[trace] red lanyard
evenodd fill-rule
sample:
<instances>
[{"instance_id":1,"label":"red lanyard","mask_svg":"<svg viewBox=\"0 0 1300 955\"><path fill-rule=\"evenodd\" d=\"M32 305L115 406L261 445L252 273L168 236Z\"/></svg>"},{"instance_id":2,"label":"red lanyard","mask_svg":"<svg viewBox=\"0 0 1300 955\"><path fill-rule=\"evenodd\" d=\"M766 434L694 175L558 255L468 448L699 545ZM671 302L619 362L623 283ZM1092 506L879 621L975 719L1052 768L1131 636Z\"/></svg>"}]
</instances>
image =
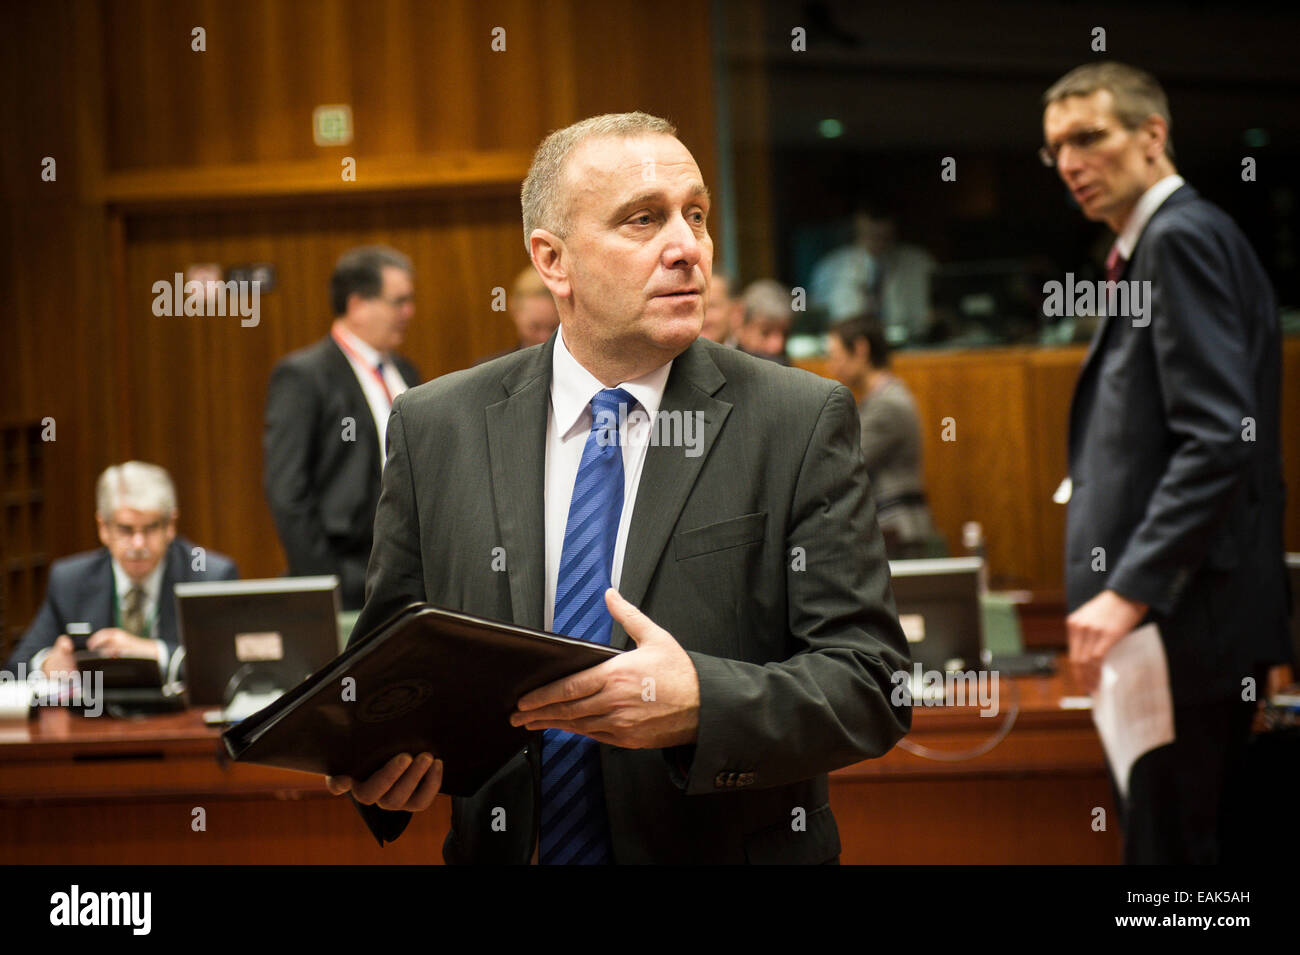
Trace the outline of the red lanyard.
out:
<instances>
[{"instance_id":1,"label":"red lanyard","mask_svg":"<svg viewBox=\"0 0 1300 955\"><path fill-rule=\"evenodd\" d=\"M338 346L358 363L369 370L381 386L391 407L394 399L383 375L379 368L371 365L349 345L337 331L332 329L331 333Z\"/></svg>"}]
</instances>

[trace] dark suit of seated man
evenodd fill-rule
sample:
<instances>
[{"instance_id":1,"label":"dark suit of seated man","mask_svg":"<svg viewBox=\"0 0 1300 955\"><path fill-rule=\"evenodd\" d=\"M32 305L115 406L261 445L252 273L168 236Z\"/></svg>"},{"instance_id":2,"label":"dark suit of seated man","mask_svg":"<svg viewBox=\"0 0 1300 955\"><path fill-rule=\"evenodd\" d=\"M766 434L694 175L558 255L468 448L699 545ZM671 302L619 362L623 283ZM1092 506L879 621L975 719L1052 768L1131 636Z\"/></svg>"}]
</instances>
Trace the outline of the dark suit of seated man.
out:
<instances>
[{"instance_id":1,"label":"dark suit of seated man","mask_svg":"<svg viewBox=\"0 0 1300 955\"><path fill-rule=\"evenodd\" d=\"M166 680L179 642L172 589L176 582L236 579L235 563L223 555L197 547L175 533L177 511L174 487L167 471L155 465L131 461L105 470L97 483L97 522L102 548L55 561L51 567L46 596L37 615L4 666L13 673L21 663L29 672L38 670L51 674L78 669L74 643L68 632L71 624L83 624L90 632L85 648L106 656L155 657Z\"/></svg>"},{"instance_id":2,"label":"dark suit of seated man","mask_svg":"<svg viewBox=\"0 0 1300 955\"><path fill-rule=\"evenodd\" d=\"M267 395L264 437L264 489L292 576L337 575L344 610L360 609L383 462L384 436L393 399L420 380L416 367L395 353L415 312L411 261L394 249L366 246L349 250L339 259L331 279L331 302L336 316L328 336L283 358L273 370Z\"/></svg>"},{"instance_id":3,"label":"dark suit of seated man","mask_svg":"<svg viewBox=\"0 0 1300 955\"><path fill-rule=\"evenodd\" d=\"M557 300L562 327L546 344L439 379L398 398L388 430L388 453L359 636L414 599L627 649L626 653L524 696L510 720L530 731L529 743L472 797L454 799L444 858L452 863L824 863L837 861L842 847L828 798L828 772L885 753L910 727L911 708L893 703L892 675L909 667L907 646L895 614L881 534L876 528L852 395L841 385L700 339L712 265L708 193L694 159L665 120L635 113L596 117L554 133L541 145L523 189L524 227L534 264ZM382 841L398 838L413 810L431 806L443 773L433 754L407 752L364 780L329 777L331 792L352 791L372 832Z\"/></svg>"}]
</instances>

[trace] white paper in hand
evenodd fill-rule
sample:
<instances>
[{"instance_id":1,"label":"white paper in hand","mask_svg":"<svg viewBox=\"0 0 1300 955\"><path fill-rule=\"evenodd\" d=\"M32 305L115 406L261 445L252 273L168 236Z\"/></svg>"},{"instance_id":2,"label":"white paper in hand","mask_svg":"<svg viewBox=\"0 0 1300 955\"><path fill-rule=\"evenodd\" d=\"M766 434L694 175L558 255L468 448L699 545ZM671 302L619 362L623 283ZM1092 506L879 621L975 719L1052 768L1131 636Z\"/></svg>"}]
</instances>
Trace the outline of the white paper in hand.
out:
<instances>
[{"instance_id":1,"label":"white paper in hand","mask_svg":"<svg viewBox=\"0 0 1300 955\"><path fill-rule=\"evenodd\" d=\"M1113 775L1123 797L1127 800L1131 768L1139 757L1155 748L1173 742L1175 735L1166 656L1156 624L1148 624L1130 633L1113 646L1102 662L1099 684L1093 696L1092 716L1100 737Z\"/></svg>"}]
</instances>

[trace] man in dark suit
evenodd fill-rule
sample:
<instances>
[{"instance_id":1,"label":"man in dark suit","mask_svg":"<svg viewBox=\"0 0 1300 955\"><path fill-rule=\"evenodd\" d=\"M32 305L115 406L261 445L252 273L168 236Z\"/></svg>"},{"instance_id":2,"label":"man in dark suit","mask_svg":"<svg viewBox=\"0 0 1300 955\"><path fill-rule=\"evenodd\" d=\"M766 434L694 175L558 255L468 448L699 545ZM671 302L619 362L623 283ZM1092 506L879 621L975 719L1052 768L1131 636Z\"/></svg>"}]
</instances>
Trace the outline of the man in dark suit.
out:
<instances>
[{"instance_id":1,"label":"man in dark suit","mask_svg":"<svg viewBox=\"0 0 1300 955\"><path fill-rule=\"evenodd\" d=\"M633 113L595 117L552 134L540 146L523 189L524 229L533 262L560 306L561 328L545 345L439 379L400 398L395 405L360 635L413 599L631 649L623 655L526 695L511 719L537 735L471 798L456 798L444 857L451 862L833 862L841 849L828 801L827 772L884 753L910 728L910 708L891 704L891 676L909 666L865 473L853 396L843 386L699 339L712 264L707 192L694 160L665 120ZM438 790L442 766L429 754L403 754L366 780L328 779L332 792L351 791L380 841L398 837L413 810L428 808ZM697 441L647 440L647 431L661 421L698 423Z\"/></svg>"},{"instance_id":2,"label":"man in dark suit","mask_svg":"<svg viewBox=\"0 0 1300 955\"><path fill-rule=\"evenodd\" d=\"M401 344L415 309L411 261L394 249L372 246L352 249L340 257L331 279L331 301L336 316L329 335L279 361L272 374L267 399L264 438L264 488L293 576L332 574L339 576L343 608L359 609L363 603L365 574L383 463L384 435L394 397L420 380L414 365L394 352Z\"/></svg>"},{"instance_id":3,"label":"man in dark suit","mask_svg":"<svg viewBox=\"0 0 1300 955\"><path fill-rule=\"evenodd\" d=\"M177 508L174 487L167 471L155 465L129 461L105 470L97 482L97 525L102 548L55 561L51 567L46 596L37 615L4 666L14 672L19 665L51 674L78 669L71 630L89 633L85 647L106 656L156 657L166 679L179 641L172 588L176 582L237 579L235 563L221 554L198 547L176 533Z\"/></svg>"},{"instance_id":4,"label":"man in dark suit","mask_svg":"<svg viewBox=\"0 0 1300 955\"><path fill-rule=\"evenodd\" d=\"M1221 856L1225 791L1233 782L1267 667L1286 659L1287 603L1282 538L1283 485L1279 441L1280 344L1278 318L1270 283L1245 237L1229 218L1182 181L1174 169L1167 98L1152 76L1122 64L1100 63L1074 69L1046 92L1044 161L1054 164L1088 219L1106 222L1118 236L1107 263L1110 280L1128 284L1127 301L1147 304L1102 320L1077 382L1070 418L1070 482L1066 571L1070 657L1083 680L1093 685L1106 652L1144 621L1157 623L1168 662L1176 739L1138 759L1130 774L1128 799L1121 802L1128 862L1215 862Z\"/></svg>"}]
</instances>

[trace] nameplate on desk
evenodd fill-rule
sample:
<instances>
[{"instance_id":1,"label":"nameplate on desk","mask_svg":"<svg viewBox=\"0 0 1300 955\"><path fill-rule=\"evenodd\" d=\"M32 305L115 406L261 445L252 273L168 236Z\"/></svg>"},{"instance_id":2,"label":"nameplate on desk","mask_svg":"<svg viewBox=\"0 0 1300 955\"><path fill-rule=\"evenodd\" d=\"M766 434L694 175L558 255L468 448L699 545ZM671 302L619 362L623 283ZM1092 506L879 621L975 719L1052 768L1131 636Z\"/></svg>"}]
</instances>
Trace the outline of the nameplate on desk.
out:
<instances>
[{"instance_id":1,"label":"nameplate on desk","mask_svg":"<svg viewBox=\"0 0 1300 955\"><path fill-rule=\"evenodd\" d=\"M235 647L236 657L239 662L276 661L283 659L283 640L280 632L252 632L235 634Z\"/></svg>"}]
</instances>

